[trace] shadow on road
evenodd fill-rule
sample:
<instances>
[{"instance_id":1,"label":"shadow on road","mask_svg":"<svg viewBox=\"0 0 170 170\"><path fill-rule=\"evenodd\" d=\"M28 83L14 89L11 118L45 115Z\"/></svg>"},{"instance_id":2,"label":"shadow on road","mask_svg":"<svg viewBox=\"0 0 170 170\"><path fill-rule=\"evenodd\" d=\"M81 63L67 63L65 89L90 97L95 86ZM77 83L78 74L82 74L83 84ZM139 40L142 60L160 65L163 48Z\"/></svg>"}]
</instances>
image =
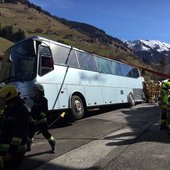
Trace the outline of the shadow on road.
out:
<instances>
[{"instance_id":1,"label":"shadow on road","mask_svg":"<svg viewBox=\"0 0 170 170\"><path fill-rule=\"evenodd\" d=\"M64 118L59 118L59 113L55 113L54 111L53 115L49 116L48 121L48 123L50 127L50 129L60 128L73 125L75 121L71 120L69 116L68 117L68 113ZM93 117L93 116L102 114L106 112L113 111L119 109L126 108L130 108L126 105L128 104L115 104L117 105L112 105L105 107L90 109L87 111L83 118L84 120L84 118Z\"/></svg>"},{"instance_id":2,"label":"shadow on road","mask_svg":"<svg viewBox=\"0 0 170 170\"><path fill-rule=\"evenodd\" d=\"M46 151L44 152L40 152L28 155L25 156L25 158L29 158L40 155L49 154L52 152L50 151Z\"/></svg>"},{"instance_id":3,"label":"shadow on road","mask_svg":"<svg viewBox=\"0 0 170 170\"><path fill-rule=\"evenodd\" d=\"M150 141L150 142L154 141L159 142L169 143L170 136L166 136L168 135L164 132L159 130L158 125L153 126L152 132L151 133L149 128L146 132L147 133L148 132L152 135L145 137L147 138L138 138L139 134L136 130L148 123L150 120L157 119L158 122L159 114L159 108L155 105L149 104L148 106L140 108L140 107L129 108L127 105L120 105L110 106L106 108L101 108L100 110L96 109L88 111L88 112L85 117L86 118L112 111L119 109L121 109L121 114L123 115L117 115L120 116L125 115L126 123L127 121L127 126L132 129L132 131L114 135L103 138L103 140L109 140L111 141L106 144L106 146L113 146L128 145L134 143L145 141ZM18 170L31 170L33 166L34 168L39 167L39 166L45 164L43 163L48 162L42 168L36 170L47 170L47 168L50 170L81 170L81 168L77 169L73 167L65 167L61 165L55 164L55 165L47 160L43 161L43 155L48 155L49 151L46 152L45 152L31 153L33 154L27 156L26 159L27 159L24 165L25 166ZM82 122L80 122L81 125L86 127L85 131L81 131L77 134L76 138L68 135L68 137L63 139L61 135L61 140L68 140L76 139L80 140L82 138L81 134L85 134L89 137L89 136L90 128L92 128L98 124L96 123L101 123L101 119L100 122L96 119L92 119L87 121L82 125ZM50 127L51 129L67 127L68 126L72 126L75 122L70 121L67 116L66 118L60 119L53 124L54 125ZM49 161L55 158L56 157L55 153L54 156L50 154L49 159ZM76 127L66 129L68 134L72 130L78 126L74 126ZM98 140L98 138L94 139L91 139L94 135L93 133L88 140ZM90 123L91 127L87 126L86 122L92 122ZM101 169L98 167L93 167L94 170L96 170ZM129 136L135 136L137 138L130 138L128 139ZM119 138L124 138L127 139L119 141ZM55 120L51 119L50 120L49 124ZM100 129L98 133L102 133L102 128L101 130ZM36 156L38 155L40 156L37 160ZM91 169L90 167L89 170Z\"/></svg>"},{"instance_id":4,"label":"shadow on road","mask_svg":"<svg viewBox=\"0 0 170 170\"><path fill-rule=\"evenodd\" d=\"M163 131L159 130L159 124L158 126L160 110L158 106L152 106L154 107L139 108L133 109L135 110L130 109L128 110L122 111L122 113L128 115L126 119L127 119L128 125L132 130L131 132L126 132L118 134L111 136L105 137L104 139L110 140L112 141L106 144L108 146L112 146L127 145L139 142L152 142L165 143L169 143L170 141L170 135L167 134L166 131ZM139 129L141 125L141 129L142 129L142 125L146 125L149 121L150 119L150 124L148 124L148 126L141 131L136 130ZM138 116L135 115L138 114ZM145 117L145 119L142 118ZM153 116L154 113L154 118ZM150 135L145 135L148 134ZM125 140L120 140L123 139Z\"/></svg>"}]
</instances>

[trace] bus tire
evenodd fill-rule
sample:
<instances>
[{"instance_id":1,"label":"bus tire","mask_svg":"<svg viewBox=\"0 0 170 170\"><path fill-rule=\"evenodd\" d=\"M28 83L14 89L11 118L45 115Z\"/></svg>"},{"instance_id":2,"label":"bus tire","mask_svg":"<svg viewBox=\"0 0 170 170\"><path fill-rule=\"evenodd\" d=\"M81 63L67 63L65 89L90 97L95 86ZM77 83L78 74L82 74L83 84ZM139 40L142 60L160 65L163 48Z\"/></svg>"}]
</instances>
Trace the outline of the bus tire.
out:
<instances>
[{"instance_id":1,"label":"bus tire","mask_svg":"<svg viewBox=\"0 0 170 170\"><path fill-rule=\"evenodd\" d=\"M84 105L82 100L79 96L75 95L73 95L71 99L71 116L73 120L78 120L82 118L83 118L85 110Z\"/></svg>"},{"instance_id":2,"label":"bus tire","mask_svg":"<svg viewBox=\"0 0 170 170\"><path fill-rule=\"evenodd\" d=\"M134 95L131 93L129 93L127 99L128 97L128 103L130 107L131 107L135 106L135 102Z\"/></svg>"}]
</instances>

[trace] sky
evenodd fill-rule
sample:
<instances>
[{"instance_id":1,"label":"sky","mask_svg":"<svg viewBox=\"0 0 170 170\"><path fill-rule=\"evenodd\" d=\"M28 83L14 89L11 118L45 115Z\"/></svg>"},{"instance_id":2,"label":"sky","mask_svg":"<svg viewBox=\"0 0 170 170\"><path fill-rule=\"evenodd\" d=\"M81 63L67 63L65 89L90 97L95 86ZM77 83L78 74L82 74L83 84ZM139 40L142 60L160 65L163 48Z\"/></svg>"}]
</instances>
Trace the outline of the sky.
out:
<instances>
[{"instance_id":1,"label":"sky","mask_svg":"<svg viewBox=\"0 0 170 170\"><path fill-rule=\"evenodd\" d=\"M113 37L118 38L122 40L158 40L162 42L169 43L170 45L170 0L28 0L31 2L52 14L52 15L69 20L74 21L80 22L92 25L102 30L107 34Z\"/></svg>"}]
</instances>

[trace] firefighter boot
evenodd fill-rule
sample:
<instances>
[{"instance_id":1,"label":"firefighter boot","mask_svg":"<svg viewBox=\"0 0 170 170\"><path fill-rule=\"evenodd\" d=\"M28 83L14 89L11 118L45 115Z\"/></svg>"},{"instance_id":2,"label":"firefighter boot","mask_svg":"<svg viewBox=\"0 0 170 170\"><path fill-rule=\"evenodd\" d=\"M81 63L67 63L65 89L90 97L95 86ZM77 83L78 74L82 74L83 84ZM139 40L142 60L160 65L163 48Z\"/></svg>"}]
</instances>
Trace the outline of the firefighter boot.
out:
<instances>
[{"instance_id":1,"label":"firefighter boot","mask_svg":"<svg viewBox=\"0 0 170 170\"><path fill-rule=\"evenodd\" d=\"M54 153L55 153L56 148L55 147L55 141L53 137L52 137L48 140L51 147L51 152Z\"/></svg>"},{"instance_id":2,"label":"firefighter boot","mask_svg":"<svg viewBox=\"0 0 170 170\"><path fill-rule=\"evenodd\" d=\"M4 167L4 161L3 156L0 156L0 169L3 169Z\"/></svg>"},{"instance_id":3,"label":"firefighter boot","mask_svg":"<svg viewBox=\"0 0 170 170\"><path fill-rule=\"evenodd\" d=\"M31 151L31 147L33 140L34 139L28 139L27 142L27 150L28 152Z\"/></svg>"},{"instance_id":4,"label":"firefighter boot","mask_svg":"<svg viewBox=\"0 0 170 170\"><path fill-rule=\"evenodd\" d=\"M168 125L167 134L170 135L170 125Z\"/></svg>"},{"instance_id":5,"label":"firefighter boot","mask_svg":"<svg viewBox=\"0 0 170 170\"><path fill-rule=\"evenodd\" d=\"M166 123L166 119L162 119L162 117L159 122L160 130L164 130L167 129Z\"/></svg>"}]
</instances>

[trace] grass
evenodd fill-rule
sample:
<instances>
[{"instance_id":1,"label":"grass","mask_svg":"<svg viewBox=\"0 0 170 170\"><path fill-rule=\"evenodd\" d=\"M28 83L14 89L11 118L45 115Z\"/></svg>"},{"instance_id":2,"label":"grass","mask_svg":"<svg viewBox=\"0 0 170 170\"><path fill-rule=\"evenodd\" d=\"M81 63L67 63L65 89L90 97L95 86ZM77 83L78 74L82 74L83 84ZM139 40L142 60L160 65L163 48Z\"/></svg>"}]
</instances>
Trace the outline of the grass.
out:
<instances>
[{"instance_id":1,"label":"grass","mask_svg":"<svg viewBox=\"0 0 170 170\"><path fill-rule=\"evenodd\" d=\"M1 3L0 6L0 23L1 27L5 26L6 25L12 25L14 28L14 30L18 30L20 27L25 33L26 37L29 37L35 35L40 36L51 39L55 41L59 40L64 42L69 45L100 55L108 57L111 56L116 58L120 58L123 56L129 55L130 54L124 52L121 48L116 48L114 44L116 43L114 41L112 45L107 45L100 43L97 41L92 41L92 38L88 37L85 35L73 29L72 29L56 20L32 8L30 8L26 5L18 3L18 4ZM5 44L4 42L0 42L0 53L3 53L5 49L9 47L12 44L7 42ZM41 29L42 33L34 31L37 29ZM132 60L129 62L133 62ZM134 57L133 60L135 59Z\"/></svg>"},{"instance_id":2,"label":"grass","mask_svg":"<svg viewBox=\"0 0 170 170\"><path fill-rule=\"evenodd\" d=\"M8 48L13 44L12 42L0 37L0 55L3 55L4 51Z\"/></svg>"}]
</instances>

